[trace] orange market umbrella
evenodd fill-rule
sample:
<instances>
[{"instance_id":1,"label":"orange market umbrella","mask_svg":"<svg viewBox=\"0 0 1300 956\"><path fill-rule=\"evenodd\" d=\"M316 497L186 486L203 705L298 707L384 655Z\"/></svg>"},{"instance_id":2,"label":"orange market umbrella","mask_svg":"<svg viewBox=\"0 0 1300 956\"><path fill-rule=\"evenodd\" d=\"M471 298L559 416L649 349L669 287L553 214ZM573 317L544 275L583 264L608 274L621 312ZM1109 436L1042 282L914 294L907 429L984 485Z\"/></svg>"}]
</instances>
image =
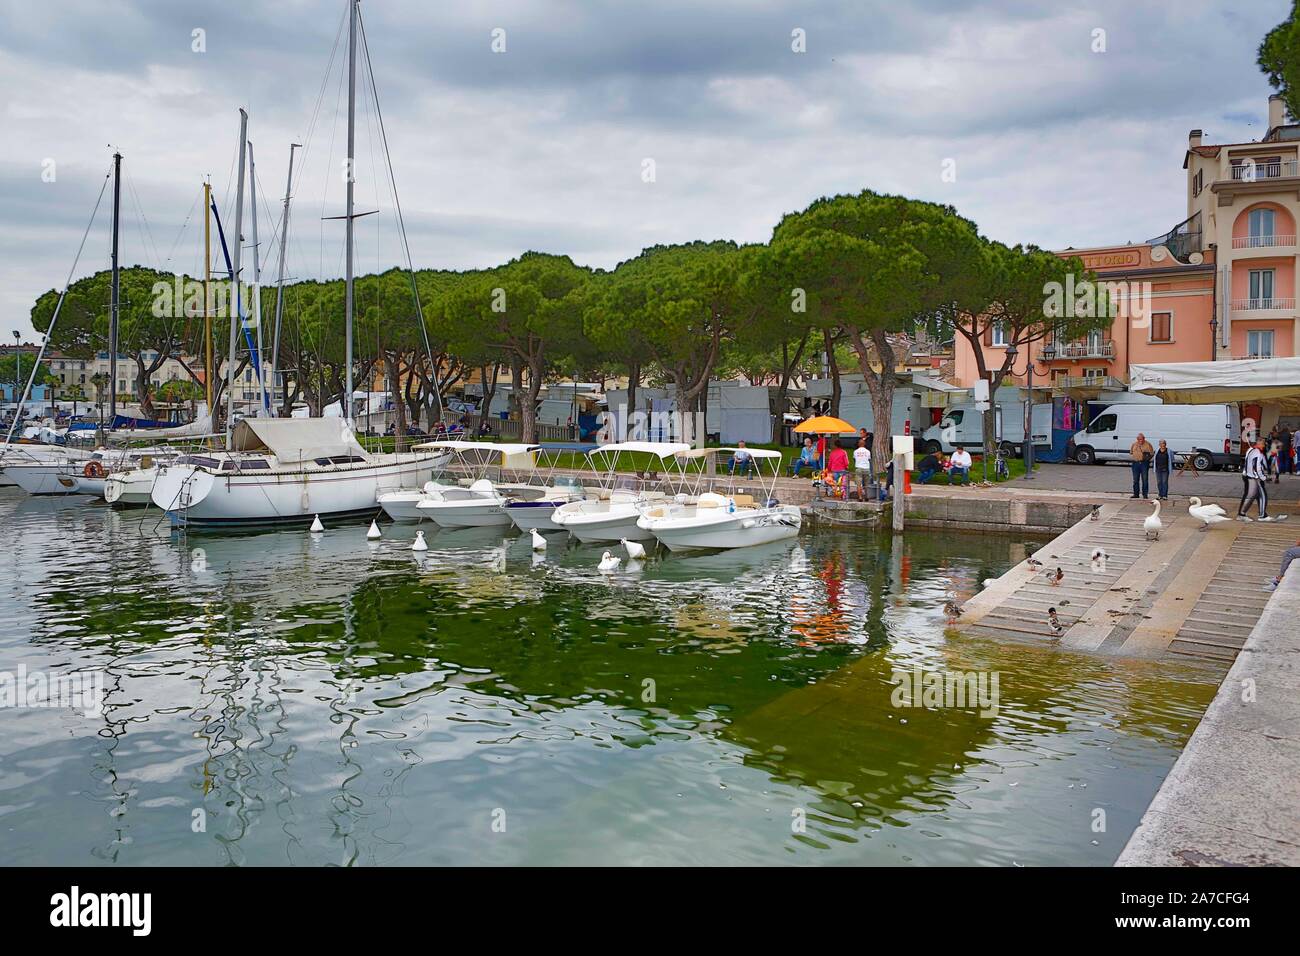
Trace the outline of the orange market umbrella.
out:
<instances>
[{"instance_id":1,"label":"orange market umbrella","mask_svg":"<svg viewBox=\"0 0 1300 956\"><path fill-rule=\"evenodd\" d=\"M857 431L854 427L841 419L829 416L818 416L802 422L792 430L797 433L834 434L851 433Z\"/></svg>"}]
</instances>

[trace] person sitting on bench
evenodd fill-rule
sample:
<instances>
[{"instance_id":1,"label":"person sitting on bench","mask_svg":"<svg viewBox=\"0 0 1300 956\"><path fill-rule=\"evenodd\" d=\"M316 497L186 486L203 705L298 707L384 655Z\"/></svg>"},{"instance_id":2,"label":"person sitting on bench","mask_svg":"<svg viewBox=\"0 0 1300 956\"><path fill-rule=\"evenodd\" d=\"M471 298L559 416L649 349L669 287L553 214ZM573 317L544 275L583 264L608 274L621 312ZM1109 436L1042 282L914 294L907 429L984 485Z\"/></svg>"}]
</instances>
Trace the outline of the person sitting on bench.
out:
<instances>
[{"instance_id":1,"label":"person sitting on bench","mask_svg":"<svg viewBox=\"0 0 1300 956\"><path fill-rule=\"evenodd\" d=\"M739 440L737 444L737 448L730 461L728 469L729 474L739 473L748 476L752 476L756 470L753 454L746 449L744 440Z\"/></svg>"},{"instance_id":2,"label":"person sitting on bench","mask_svg":"<svg viewBox=\"0 0 1300 956\"><path fill-rule=\"evenodd\" d=\"M816 452L811 438L806 438L799 456L790 463L790 471L791 477L799 477L803 469L807 469L815 473L818 468Z\"/></svg>"}]
</instances>

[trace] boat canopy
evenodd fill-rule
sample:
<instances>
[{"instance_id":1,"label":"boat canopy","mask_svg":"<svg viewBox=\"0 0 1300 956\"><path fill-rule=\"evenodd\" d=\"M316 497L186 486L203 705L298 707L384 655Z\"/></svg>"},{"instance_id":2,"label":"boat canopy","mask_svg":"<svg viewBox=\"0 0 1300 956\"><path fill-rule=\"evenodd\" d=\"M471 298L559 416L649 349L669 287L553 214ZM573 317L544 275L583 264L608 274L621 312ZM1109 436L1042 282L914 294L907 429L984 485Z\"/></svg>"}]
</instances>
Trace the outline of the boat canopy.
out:
<instances>
[{"instance_id":1,"label":"boat canopy","mask_svg":"<svg viewBox=\"0 0 1300 956\"><path fill-rule=\"evenodd\" d=\"M634 453L648 453L664 459L690 451L692 447L687 443L630 441L632 442L613 443L598 446L588 451L588 455L607 454L613 454L625 452Z\"/></svg>"},{"instance_id":2,"label":"boat canopy","mask_svg":"<svg viewBox=\"0 0 1300 956\"><path fill-rule=\"evenodd\" d=\"M291 463L309 461L319 458L350 456L366 458L366 453L357 441L346 420L338 417L318 418L245 418L236 425L232 435L232 449L238 451L268 451L282 462Z\"/></svg>"},{"instance_id":3,"label":"boat canopy","mask_svg":"<svg viewBox=\"0 0 1300 956\"><path fill-rule=\"evenodd\" d=\"M758 448L716 447L714 448L699 448L677 453L676 457L684 459L695 459L702 458L712 453L725 454L729 453L733 455L738 452L742 451L746 452L756 459L778 459L782 457L781 451Z\"/></svg>"}]
</instances>

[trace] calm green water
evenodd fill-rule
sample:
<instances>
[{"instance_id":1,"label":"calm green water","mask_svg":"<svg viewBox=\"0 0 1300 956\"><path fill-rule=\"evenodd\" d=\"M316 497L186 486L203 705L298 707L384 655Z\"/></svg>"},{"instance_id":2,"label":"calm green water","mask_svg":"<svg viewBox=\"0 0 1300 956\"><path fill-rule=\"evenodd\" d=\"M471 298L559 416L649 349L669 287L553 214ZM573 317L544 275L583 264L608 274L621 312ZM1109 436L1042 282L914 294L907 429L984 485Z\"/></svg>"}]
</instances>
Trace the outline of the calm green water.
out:
<instances>
[{"instance_id":1,"label":"calm green water","mask_svg":"<svg viewBox=\"0 0 1300 956\"><path fill-rule=\"evenodd\" d=\"M654 560L639 572L597 573L598 549L554 543L540 560L523 540L475 531L428 533L431 549L419 565L407 547L414 531L390 526L375 546L355 524L314 538L302 531L174 537L155 513L120 513L82 499L48 502L0 488L0 671L102 672L106 694L102 715L33 707L0 708L0 858L9 864L824 864L1110 864L1213 695L1217 674L944 636L943 594L950 586L965 594L1023 557L1027 543L995 535L816 533L786 547ZM1000 711L892 707L891 673L916 667L999 673Z\"/></svg>"}]
</instances>

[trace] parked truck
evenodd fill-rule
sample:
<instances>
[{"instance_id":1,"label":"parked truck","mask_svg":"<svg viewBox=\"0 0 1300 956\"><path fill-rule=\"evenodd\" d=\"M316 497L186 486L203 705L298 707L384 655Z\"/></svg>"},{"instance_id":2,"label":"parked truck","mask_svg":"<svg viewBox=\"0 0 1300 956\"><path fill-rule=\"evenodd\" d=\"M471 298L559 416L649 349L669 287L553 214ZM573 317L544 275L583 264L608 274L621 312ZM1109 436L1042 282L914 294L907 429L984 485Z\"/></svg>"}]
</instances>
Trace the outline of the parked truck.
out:
<instances>
[{"instance_id":1,"label":"parked truck","mask_svg":"<svg viewBox=\"0 0 1300 956\"><path fill-rule=\"evenodd\" d=\"M925 429L921 436L921 449L928 453L951 453L957 446L976 453L983 453L982 414L973 403L960 403L947 408L940 423ZM994 434L1002 447L1018 456L1023 454L1024 432L1024 405L1009 404L999 406L984 413L994 418ZM1052 407L1050 403L1033 405L1031 416L1032 441L1035 446L1051 446Z\"/></svg>"}]
</instances>

